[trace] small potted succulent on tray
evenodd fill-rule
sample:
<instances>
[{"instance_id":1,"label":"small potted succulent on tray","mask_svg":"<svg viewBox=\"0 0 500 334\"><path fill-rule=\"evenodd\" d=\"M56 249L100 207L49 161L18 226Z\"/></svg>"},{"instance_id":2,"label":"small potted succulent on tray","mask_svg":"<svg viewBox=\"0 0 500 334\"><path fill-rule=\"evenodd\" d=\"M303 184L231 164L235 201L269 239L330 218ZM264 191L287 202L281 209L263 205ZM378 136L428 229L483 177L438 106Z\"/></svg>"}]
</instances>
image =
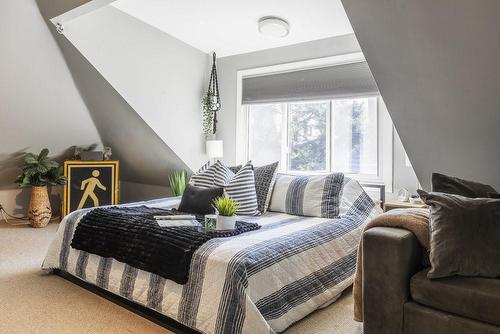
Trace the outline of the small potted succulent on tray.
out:
<instances>
[{"instance_id":1,"label":"small potted succulent on tray","mask_svg":"<svg viewBox=\"0 0 500 334\"><path fill-rule=\"evenodd\" d=\"M236 220L236 215L235 215L239 208L239 205L232 199L228 197L219 197L214 200L214 206L218 213L217 217L216 230L231 230L235 228Z\"/></svg>"}]
</instances>

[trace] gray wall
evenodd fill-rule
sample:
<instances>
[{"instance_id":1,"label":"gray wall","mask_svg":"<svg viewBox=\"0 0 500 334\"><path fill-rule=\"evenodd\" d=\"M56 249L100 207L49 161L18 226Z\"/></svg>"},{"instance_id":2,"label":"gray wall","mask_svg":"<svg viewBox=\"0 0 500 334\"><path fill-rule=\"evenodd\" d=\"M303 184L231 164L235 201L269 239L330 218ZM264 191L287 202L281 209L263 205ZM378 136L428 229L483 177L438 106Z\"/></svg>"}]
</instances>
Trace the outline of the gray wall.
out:
<instances>
[{"instance_id":1,"label":"gray wall","mask_svg":"<svg viewBox=\"0 0 500 334\"><path fill-rule=\"evenodd\" d=\"M20 191L13 182L19 173L18 169L23 151L38 151L44 147L49 147L52 156L66 156L68 148L73 145L82 145L101 144L101 140L90 113L75 84L61 52L42 16L35 0L23 1L0 1L0 116L0 201L8 211L20 212L26 204L29 191ZM60 207L56 204L54 210Z\"/></svg>"},{"instance_id":2,"label":"gray wall","mask_svg":"<svg viewBox=\"0 0 500 334\"><path fill-rule=\"evenodd\" d=\"M419 183L416 175L411 163L408 165L406 160L406 153L399 136L397 132L398 131L394 131L393 152L393 182L394 194L398 193L399 189L404 188L408 190L412 194L417 194L416 190L419 188ZM387 199L396 199L397 196L393 196L389 195Z\"/></svg>"},{"instance_id":3,"label":"gray wall","mask_svg":"<svg viewBox=\"0 0 500 334\"><path fill-rule=\"evenodd\" d=\"M139 183L125 181L120 182L120 201L123 203L130 203L171 196L170 188L164 186Z\"/></svg>"},{"instance_id":4,"label":"gray wall","mask_svg":"<svg viewBox=\"0 0 500 334\"><path fill-rule=\"evenodd\" d=\"M496 0L376 0L372 1L356 0L343 0L346 11L400 136L419 179L425 188L429 188L431 172L436 171L491 184L500 190L499 155L500 133L500 73L498 66L500 55L499 21L500 1Z\"/></svg>"},{"instance_id":5,"label":"gray wall","mask_svg":"<svg viewBox=\"0 0 500 334\"><path fill-rule=\"evenodd\" d=\"M350 34L316 41L239 55L220 58L218 62L218 75L221 94L222 108L218 114L219 122L217 137L224 141L224 161L231 164L236 162L236 109L237 105L236 96L237 71L241 70L312 59L356 52L361 52L360 47L354 35ZM417 181L413 168L405 166L404 149L396 133L393 142L394 157L393 175L393 187L395 192L404 187L416 194Z\"/></svg>"}]
</instances>

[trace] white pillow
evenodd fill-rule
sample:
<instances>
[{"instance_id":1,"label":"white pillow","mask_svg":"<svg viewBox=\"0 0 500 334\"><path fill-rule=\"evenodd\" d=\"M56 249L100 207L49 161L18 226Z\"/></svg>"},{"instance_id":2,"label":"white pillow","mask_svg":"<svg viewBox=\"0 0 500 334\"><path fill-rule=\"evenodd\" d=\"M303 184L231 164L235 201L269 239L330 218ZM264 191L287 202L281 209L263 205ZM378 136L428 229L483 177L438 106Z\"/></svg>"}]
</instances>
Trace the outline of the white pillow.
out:
<instances>
[{"instance_id":1,"label":"white pillow","mask_svg":"<svg viewBox=\"0 0 500 334\"><path fill-rule=\"evenodd\" d=\"M383 212L380 205L376 204L365 191L358 181L352 178L344 177L344 183L343 187L342 194L339 206L339 214L343 216L353 212L359 212L362 214L366 214L365 210L369 210L368 216L369 220L382 213Z\"/></svg>"}]
</instances>

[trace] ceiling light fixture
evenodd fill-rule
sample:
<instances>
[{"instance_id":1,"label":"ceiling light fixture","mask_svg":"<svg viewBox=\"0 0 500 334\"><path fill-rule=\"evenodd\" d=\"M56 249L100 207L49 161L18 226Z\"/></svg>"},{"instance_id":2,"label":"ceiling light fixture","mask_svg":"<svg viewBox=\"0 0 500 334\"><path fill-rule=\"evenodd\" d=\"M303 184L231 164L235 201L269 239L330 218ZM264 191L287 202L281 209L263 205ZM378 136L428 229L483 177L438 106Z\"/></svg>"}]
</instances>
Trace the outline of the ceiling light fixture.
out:
<instances>
[{"instance_id":1,"label":"ceiling light fixture","mask_svg":"<svg viewBox=\"0 0 500 334\"><path fill-rule=\"evenodd\" d=\"M258 24L258 28L260 33L267 37L278 38L282 38L288 35L290 31L290 26L288 22L282 18L276 17L266 16L268 17L263 17L259 19Z\"/></svg>"}]
</instances>

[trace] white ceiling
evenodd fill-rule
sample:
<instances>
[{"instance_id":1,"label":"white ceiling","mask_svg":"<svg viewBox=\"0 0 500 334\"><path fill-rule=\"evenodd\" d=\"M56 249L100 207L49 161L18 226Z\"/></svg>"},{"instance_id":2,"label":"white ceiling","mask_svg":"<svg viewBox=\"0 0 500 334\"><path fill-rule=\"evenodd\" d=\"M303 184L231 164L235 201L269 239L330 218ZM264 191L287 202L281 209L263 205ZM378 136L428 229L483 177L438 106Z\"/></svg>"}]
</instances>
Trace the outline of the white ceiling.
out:
<instances>
[{"instance_id":1,"label":"white ceiling","mask_svg":"<svg viewBox=\"0 0 500 334\"><path fill-rule=\"evenodd\" d=\"M110 4L122 11L163 31L206 53L216 51L219 57L245 53L351 33L352 29L340 0L184 0L118 0ZM287 37L279 39L270 39L263 36L258 32L258 19L264 16L278 16L290 22L290 33Z\"/></svg>"}]
</instances>

